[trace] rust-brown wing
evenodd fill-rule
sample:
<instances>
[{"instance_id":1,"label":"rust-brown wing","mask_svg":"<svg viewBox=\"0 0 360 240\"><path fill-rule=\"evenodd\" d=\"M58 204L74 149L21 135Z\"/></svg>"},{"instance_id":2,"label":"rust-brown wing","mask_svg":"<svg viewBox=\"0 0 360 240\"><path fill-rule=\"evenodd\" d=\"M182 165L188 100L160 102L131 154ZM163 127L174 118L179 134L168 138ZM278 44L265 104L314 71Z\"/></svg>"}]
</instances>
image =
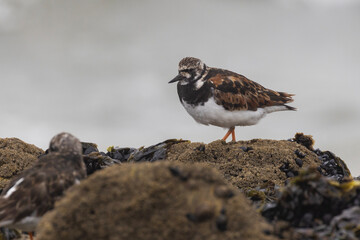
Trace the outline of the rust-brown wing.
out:
<instances>
[{"instance_id":1,"label":"rust-brown wing","mask_svg":"<svg viewBox=\"0 0 360 240\"><path fill-rule=\"evenodd\" d=\"M295 110L295 108L286 105L285 104L293 101L292 94L281 92L277 92L266 88L257 83L252 81L241 75L230 71L212 68L209 72L206 79L207 80L212 83L214 90L214 97L217 104L223 105L225 109L232 111L237 110L252 110L254 111L260 108L279 105L284 105L290 110Z\"/></svg>"}]
</instances>

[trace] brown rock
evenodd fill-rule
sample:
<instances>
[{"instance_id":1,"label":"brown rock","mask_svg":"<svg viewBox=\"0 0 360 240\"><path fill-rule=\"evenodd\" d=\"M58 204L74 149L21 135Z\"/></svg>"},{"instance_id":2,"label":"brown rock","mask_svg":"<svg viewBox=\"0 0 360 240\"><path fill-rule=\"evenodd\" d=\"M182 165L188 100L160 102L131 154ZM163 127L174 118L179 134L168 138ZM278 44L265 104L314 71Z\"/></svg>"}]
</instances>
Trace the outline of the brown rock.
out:
<instances>
[{"instance_id":1,"label":"brown rock","mask_svg":"<svg viewBox=\"0 0 360 240\"><path fill-rule=\"evenodd\" d=\"M227 183L216 169L200 164L169 163L165 162L115 165L95 173L68 192L64 198L57 203L55 209L44 216L38 227L37 240L50 239L54 240L59 239L139 239L170 239L174 240L193 239L197 240L234 239L275 239L264 234L264 230L268 230L268 226L239 191ZM216 190L221 193L227 192L226 188L232 189L234 196L225 198L217 196Z\"/></svg>"},{"instance_id":2,"label":"brown rock","mask_svg":"<svg viewBox=\"0 0 360 240\"><path fill-rule=\"evenodd\" d=\"M25 169L33 165L37 160L39 155L43 154L44 152L43 150L31 144L28 144L19 139L15 138L0 138L0 189L4 188L12 178L21 172Z\"/></svg>"},{"instance_id":3,"label":"brown rock","mask_svg":"<svg viewBox=\"0 0 360 240\"><path fill-rule=\"evenodd\" d=\"M317 155L302 145L297 143L284 140L269 140L256 139L248 141L242 141L226 143L224 141L218 140L208 144L183 142L172 146L168 151L167 160L188 163L201 162L209 166L217 168L231 184L243 190L259 186L276 184L277 185L284 185L285 180L297 174L300 168L296 161L297 156L295 152L297 150L301 152L305 156L301 159L303 168L311 166L319 166L321 161L318 159ZM284 168L288 170L284 172Z\"/></svg>"}]
</instances>

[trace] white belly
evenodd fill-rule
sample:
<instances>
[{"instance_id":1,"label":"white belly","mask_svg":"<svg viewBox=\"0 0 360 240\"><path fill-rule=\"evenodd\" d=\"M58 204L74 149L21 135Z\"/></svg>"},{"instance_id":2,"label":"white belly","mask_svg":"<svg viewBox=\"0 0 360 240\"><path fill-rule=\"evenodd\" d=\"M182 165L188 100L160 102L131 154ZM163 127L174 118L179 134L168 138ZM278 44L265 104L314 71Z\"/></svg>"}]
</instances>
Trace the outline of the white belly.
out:
<instances>
[{"instance_id":1,"label":"white belly","mask_svg":"<svg viewBox=\"0 0 360 240\"><path fill-rule=\"evenodd\" d=\"M183 102L183 105L189 114L198 122L205 125L213 125L221 127L228 128L235 126L246 126L253 125L257 124L259 120L263 118L266 114L271 112L284 110L287 108L283 106L275 106L271 107L259 108L255 111L246 110L234 111L229 111L223 108L223 106L216 104L213 98L210 98L208 102L203 105L193 106Z\"/></svg>"}]
</instances>

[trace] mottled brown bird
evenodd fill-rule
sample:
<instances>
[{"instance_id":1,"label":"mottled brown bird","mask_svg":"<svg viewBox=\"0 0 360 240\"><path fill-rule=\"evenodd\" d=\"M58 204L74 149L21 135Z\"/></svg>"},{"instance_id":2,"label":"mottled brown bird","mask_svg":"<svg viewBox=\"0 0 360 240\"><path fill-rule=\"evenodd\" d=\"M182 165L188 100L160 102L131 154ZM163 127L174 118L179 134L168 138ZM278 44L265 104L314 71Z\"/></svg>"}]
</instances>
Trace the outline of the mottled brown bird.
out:
<instances>
[{"instance_id":1,"label":"mottled brown bird","mask_svg":"<svg viewBox=\"0 0 360 240\"><path fill-rule=\"evenodd\" d=\"M60 133L51 139L48 154L39 157L38 162L32 167L23 172L13 180L10 183L2 192L0 198L0 227L15 228L29 233L31 239L38 223L42 216L48 211L54 208L55 201L62 197L64 192L73 185L79 183L80 180L86 177L86 169L82 155L82 147L80 141L75 137L68 133Z\"/></svg>"},{"instance_id":2,"label":"mottled brown bird","mask_svg":"<svg viewBox=\"0 0 360 240\"><path fill-rule=\"evenodd\" d=\"M269 113L278 111L291 110L297 109L286 104L293 101L292 94L270 90L255 82L250 80L244 76L227 70L216 68L208 67L199 59L191 57L187 57L182 59L179 63L178 75L168 83L178 82L177 88L180 101L189 114L198 122L205 125L212 125L230 129L222 139L225 140L232 134L232 141L236 141L235 136L235 126L247 126L256 124Z\"/></svg>"}]
</instances>

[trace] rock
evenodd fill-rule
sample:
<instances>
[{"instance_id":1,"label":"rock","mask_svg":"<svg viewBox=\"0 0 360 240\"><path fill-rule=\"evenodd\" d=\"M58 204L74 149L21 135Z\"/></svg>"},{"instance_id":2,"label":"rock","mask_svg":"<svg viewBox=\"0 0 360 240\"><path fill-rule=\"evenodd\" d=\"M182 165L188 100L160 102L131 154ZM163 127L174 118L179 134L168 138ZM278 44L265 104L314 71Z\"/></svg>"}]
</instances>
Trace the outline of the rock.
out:
<instances>
[{"instance_id":1,"label":"rock","mask_svg":"<svg viewBox=\"0 0 360 240\"><path fill-rule=\"evenodd\" d=\"M261 186L265 181L267 186L270 183L281 186L285 184L288 179L298 175L299 168L315 165L319 167L319 171L325 176L331 177L340 182L346 177L350 176L350 172L343 161L332 153L328 151L323 152L318 149L312 150L314 141L311 136L297 133L293 139L289 141L265 140L257 139L249 141L241 141L234 143L226 143L219 140L209 144L198 143L194 143L184 140L170 139L148 147L130 148L109 147L107 153L98 152L96 144L88 143L83 143L84 158L88 171L89 175L96 171L115 164L123 162L153 162L166 159L188 162L188 157L194 162L207 162L207 159L212 159L209 164L216 167L223 172L226 178L232 180L234 184L242 189L247 187L251 188ZM246 184L246 187L239 184L240 181Z\"/></svg>"},{"instance_id":2,"label":"rock","mask_svg":"<svg viewBox=\"0 0 360 240\"><path fill-rule=\"evenodd\" d=\"M97 144L88 142L81 142L82 146L82 151L84 155L87 155L94 152L99 152Z\"/></svg>"},{"instance_id":3,"label":"rock","mask_svg":"<svg viewBox=\"0 0 360 240\"><path fill-rule=\"evenodd\" d=\"M317 149L313 151L318 155L319 160L321 160L321 163L318 169L318 170L321 174L339 182L343 182L343 181L348 179L351 175L350 171L344 161L331 152L329 151L322 152L321 150Z\"/></svg>"},{"instance_id":4,"label":"rock","mask_svg":"<svg viewBox=\"0 0 360 240\"><path fill-rule=\"evenodd\" d=\"M83 154L83 159L86 167L87 173L88 176L92 174L96 171L103 169L110 166L114 164L118 164L122 163L118 160L111 158L106 155L99 152L93 151L88 154Z\"/></svg>"},{"instance_id":5,"label":"rock","mask_svg":"<svg viewBox=\"0 0 360 240\"><path fill-rule=\"evenodd\" d=\"M126 163L119 165L114 165L103 170L96 172L78 185L73 187L62 200L57 203L55 209L44 216L38 227L37 240L50 239L54 240L89 239L182 239L214 239L275 239L269 235L269 227L252 207L249 202L238 190L227 183L216 169L208 167L203 164L185 164L177 162L162 162L152 163Z\"/></svg>"},{"instance_id":6,"label":"rock","mask_svg":"<svg viewBox=\"0 0 360 240\"><path fill-rule=\"evenodd\" d=\"M106 168L114 164L120 164L123 162L153 162L165 159L168 149L174 144L185 142L184 140L170 139L148 147L132 148L122 148L110 146L107 153L101 152L100 153L95 143L82 142L83 156L84 160L87 170L87 175L91 175L96 171Z\"/></svg>"},{"instance_id":7,"label":"rock","mask_svg":"<svg viewBox=\"0 0 360 240\"><path fill-rule=\"evenodd\" d=\"M161 239L176 238L175 235L187 239L237 239L244 234L249 239L272 239L267 234L271 233L264 224L239 194L238 189L243 192L262 213L271 221L278 237L288 239L330 239L334 236L358 237L357 226L359 210L352 207L360 205L360 181L352 181L350 172L344 161L331 152L313 149L314 141L311 136L298 133L295 138L285 141L256 139L252 140L226 143L220 140L208 144L172 139L147 147L133 148L125 148L109 147L107 153L99 152L96 143L83 143L84 160L89 174L93 174L97 180L88 179L89 183L84 187L76 186L77 195L71 191L65 199L71 198L73 207L65 204L68 200L64 200L57 204L64 209L50 214L56 214L54 222L44 222L39 230L42 239L47 239L51 236L65 238L76 239L84 234L88 234L86 238L96 238L100 239L104 236L124 239ZM9 179L31 165L43 151L18 139L0 139L0 184ZM207 167L217 168L227 181L222 180L215 171ZM258 235L254 235L255 227L259 221L261 226L256 231ZM251 219L245 213L236 213L244 207ZM310 167L313 172L306 174L302 172ZM245 219L238 219L235 213ZM113 216L113 211L121 216Z\"/></svg>"},{"instance_id":8,"label":"rock","mask_svg":"<svg viewBox=\"0 0 360 240\"><path fill-rule=\"evenodd\" d=\"M190 142L185 140L179 139L181 140L175 139L169 139L154 145L148 147L132 148L125 148L109 147L106 155L121 162L153 162L165 159L168 150L172 145L184 142Z\"/></svg>"},{"instance_id":9,"label":"rock","mask_svg":"<svg viewBox=\"0 0 360 240\"><path fill-rule=\"evenodd\" d=\"M274 202L266 204L261 211L263 216L273 223L275 229L280 229L276 234L280 237L286 235L284 232L291 232L292 239L356 239L351 236L359 237L358 228L359 230L360 208L352 208L360 204L360 182L356 180L349 180L348 182L340 183L329 178L323 176L315 169L310 168L300 172L299 176L291 179L289 184L281 190L280 196ZM279 222L283 226L287 224L287 228L278 228ZM339 236L349 236L349 238L342 238Z\"/></svg>"},{"instance_id":10,"label":"rock","mask_svg":"<svg viewBox=\"0 0 360 240\"><path fill-rule=\"evenodd\" d=\"M339 215L333 218L330 224L330 233L329 235L334 239L341 239L339 238L348 239L358 239L360 238L360 234L359 230L360 226L360 207L358 206L353 206L352 208L346 209Z\"/></svg>"},{"instance_id":11,"label":"rock","mask_svg":"<svg viewBox=\"0 0 360 240\"><path fill-rule=\"evenodd\" d=\"M44 151L34 145L26 143L19 139L15 138L0 138L0 189L2 190L9 182L13 177L17 175L25 169L32 166L37 160L39 155L44 154Z\"/></svg>"},{"instance_id":12,"label":"rock","mask_svg":"<svg viewBox=\"0 0 360 240\"><path fill-rule=\"evenodd\" d=\"M301 167L318 166L322 163L316 154L305 147L295 142L286 141L253 139L249 141L239 141L235 143L226 143L220 140L215 141L206 145L199 143L184 142L172 145L168 150L166 160L173 161L178 161L186 163L202 162L209 166L217 168L231 184L245 191L250 188L266 185L276 185L283 186L286 180L290 177L296 176ZM296 160L299 154L300 151L302 157L300 165ZM203 151L196 150L201 147Z\"/></svg>"}]
</instances>

